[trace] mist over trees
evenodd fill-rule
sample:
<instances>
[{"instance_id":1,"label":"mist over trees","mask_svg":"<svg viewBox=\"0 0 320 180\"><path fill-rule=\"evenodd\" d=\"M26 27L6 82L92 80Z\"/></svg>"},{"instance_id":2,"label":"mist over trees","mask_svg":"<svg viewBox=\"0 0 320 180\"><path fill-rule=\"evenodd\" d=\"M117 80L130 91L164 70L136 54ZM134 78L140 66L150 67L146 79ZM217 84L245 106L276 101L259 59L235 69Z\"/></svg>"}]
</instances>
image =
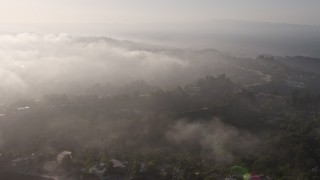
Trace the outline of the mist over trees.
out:
<instances>
[{"instance_id":1,"label":"mist over trees","mask_svg":"<svg viewBox=\"0 0 320 180\"><path fill-rule=\"evenodd\" d=\"M130 179L222 179L228 176L238 179L244 179L248 176L278 179L316 179L320 176L318 168L320 157L319 131L320 79L318 70L320 65L319 59L299 56L273 56L264 54L253 58L242 58L212 49L199 50L174 48L124 41L103 37L72 36L64 34L42 34L25 33L21 34L0 34L0 81L1 100L0 109L0 170L31 175L43 175L65 179L92 179L102 177Z\"/></svg>"}]
</instances>

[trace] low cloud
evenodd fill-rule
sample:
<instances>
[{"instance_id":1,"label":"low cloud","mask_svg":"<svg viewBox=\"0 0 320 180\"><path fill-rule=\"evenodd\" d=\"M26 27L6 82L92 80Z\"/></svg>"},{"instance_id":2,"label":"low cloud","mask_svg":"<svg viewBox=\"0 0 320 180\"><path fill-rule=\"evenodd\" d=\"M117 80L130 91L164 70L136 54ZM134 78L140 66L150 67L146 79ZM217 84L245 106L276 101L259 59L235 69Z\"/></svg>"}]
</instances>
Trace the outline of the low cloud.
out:
<instances>
[{"instance_id":1,"label":"low cloud","mask_svg":"<svg viewBox=\"0 0 320 180\"><path fill-rule=\"evenodd\" d=\"M182 120L176 123L170 131L168 131L166 135L168 140L180 146L185 147L195 147L199 146L201 150L202 156L208 158L212 158L218 162L227 163L233 161L236 153L250 153L256 150L257 144L260 142L258 138L253 136L249 133L238 129L229 125L223 123L217 119L203 122L205 121L190 122Z\"/></svg>"},{"instance_id":2,"label":"low cloud","mask_svg":"<svg viewBox=\"0 0 320 180\"><path fill-rule=\"evenodd\" d=\"M65 34L45 34L21 33L19 34L0 34L0 78L1 82L0 87L1 94L6 95L0 98L2 99L14 96L36 95L48 92L67 89L66 86L72 84L72 86L82 87L97 83L126 83L136 80L143 79L151 83L160 83L165 81L172 75L178 71L188 67L188 63L176 57L141 49L136 44L123 41L118 41L102 37L88 37L72 36Z\"/></svg>"}]
</instances>

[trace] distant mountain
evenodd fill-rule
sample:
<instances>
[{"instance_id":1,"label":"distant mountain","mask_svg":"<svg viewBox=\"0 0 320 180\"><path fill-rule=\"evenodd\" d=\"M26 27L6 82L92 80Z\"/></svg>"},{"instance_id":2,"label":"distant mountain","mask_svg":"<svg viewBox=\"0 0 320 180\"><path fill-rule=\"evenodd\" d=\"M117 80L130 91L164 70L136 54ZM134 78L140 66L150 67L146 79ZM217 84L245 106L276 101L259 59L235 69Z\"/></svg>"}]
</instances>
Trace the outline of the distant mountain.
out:
<instances>
[{"instance_id":1,"label":"distant mountain","mask_svg":"<svg viewBox=\"0 0 320 180\"><path fill-rule=\"evenodd\" d=\"M253 56L264 53L281 56L295 56L300 55L320 58L320 26L289 24L280 23L258 22L223 20L214 20L192 23L151 23L129 24L105 24L101 23L83 24L72 23L68 24L1 24L0 28L12 32L25 32L50 33L59 33L64 32L69 34L91 36L107 36L120 39L129 39L137 41L174 47L193 48L201 49L212 48L234 53L234 54L244 56Z\"/></svg>"}]
</instances>

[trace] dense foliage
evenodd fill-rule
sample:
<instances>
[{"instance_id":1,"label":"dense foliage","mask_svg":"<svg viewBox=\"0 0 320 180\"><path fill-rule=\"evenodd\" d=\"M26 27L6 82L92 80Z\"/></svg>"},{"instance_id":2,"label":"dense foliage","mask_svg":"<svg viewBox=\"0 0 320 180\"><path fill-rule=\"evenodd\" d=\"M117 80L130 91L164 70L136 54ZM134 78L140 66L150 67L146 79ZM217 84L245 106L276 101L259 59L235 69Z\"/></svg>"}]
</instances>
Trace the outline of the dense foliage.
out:
<instances>
[{"instance_id":1,"label":"dense foliage","mask_svg":"<svg viewBox=\"0 0 320 180\"><path fill-rule=\"evenodd\" d=\"M86 177L84 171L80 171L101 162L107 162L113 158L124 160L129 164L126 173L132 179L220 179L229 175L242 174L235 170L235 166L246 169L247 173L263 174L276 179L320 179L320 174L317 168L320 164L320 122L319 113L320 97L316 94L308 93L308 89L290 88L291 94L281 95L271 89L264 89L262 93L258 88L247 87L234 83L223 74L216 77L207 76L183 87L178 87L168 90L142 85L145 82L139 82L139 87L128 93L113 95L107 93L78 96L64 95L49 95L37 100L24 100L8 105L3 105L1 111L1 139L0 153L12 159L34 153L42 155L41 163L54 159L56 154L65 150L73 152L73 157L69 173L73 175L81 173ZM140 163L144 163L144 171L141 171ZM135 84L125 87L131 88ZM3 159L0 163L5 164Z\"/></svg>"}]
</instances>

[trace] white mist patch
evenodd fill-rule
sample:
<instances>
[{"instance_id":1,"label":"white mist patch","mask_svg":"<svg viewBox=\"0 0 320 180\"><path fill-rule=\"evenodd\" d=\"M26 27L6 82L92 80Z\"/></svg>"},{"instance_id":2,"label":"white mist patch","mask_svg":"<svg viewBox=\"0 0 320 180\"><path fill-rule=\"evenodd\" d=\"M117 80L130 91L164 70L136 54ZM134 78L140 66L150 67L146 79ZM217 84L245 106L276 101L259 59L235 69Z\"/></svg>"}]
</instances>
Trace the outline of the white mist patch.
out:
<instances>
[{"instance_id":1,"label":"white mist patch","mask_svg":"<svg viewBox=\"0 0 320 180\"><path fill-rule=\"evenodd\" d=\"M1 99L29 94L34 95L51 92L70 90L68 86L78 89L96 83L125 83L141 79L151 82L159 82L168 78L178 70L187 67L188 63L177 58L136 48L134 43L128 43L110 39L103 37L88 37L72 36L65 34L45 34L22 33L18 34L0 34L0 90L4 95Z\"/></svg>"},{"instance_id":2,"label":"white mist patch","mask_svg":"<svg viewBox=\"0 0 320 180\"><path fill-rule=\"evenodd\" d=\"M223 123L217 119L204 122L203 121L191 122L184 121L182 120L176 123L170 131L168 131L166 135L168 140L179 145L187 147L201 146L202 155L207 158L207 157L215 159L216 161L225 163L230 162L234 159L234 154L238 152L244 153L252 151L254 147L256 147L258 142L258 138L254 137L247 132L240 131L234 127L227 125Z\"/></svg>"}]
</instances>

